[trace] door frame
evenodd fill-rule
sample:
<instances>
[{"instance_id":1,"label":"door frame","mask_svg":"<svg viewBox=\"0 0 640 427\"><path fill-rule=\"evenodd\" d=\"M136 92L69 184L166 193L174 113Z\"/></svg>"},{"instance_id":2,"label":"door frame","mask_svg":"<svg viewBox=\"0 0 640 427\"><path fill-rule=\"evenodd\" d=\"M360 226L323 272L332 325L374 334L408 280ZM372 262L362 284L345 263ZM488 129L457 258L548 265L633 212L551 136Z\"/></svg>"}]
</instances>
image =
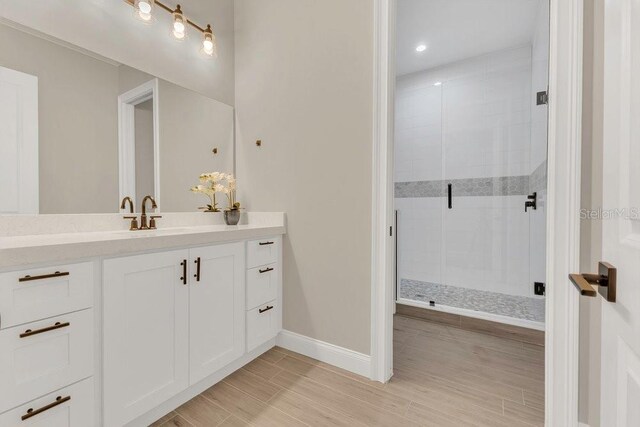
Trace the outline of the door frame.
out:
<instances>
[{"instance_id":1,"label":"door frame","mask_svg":"<svg viewBox=\"0 0 640 427\"><path fill-rule=\"evenodd\" d=\"M578 328L579 296L568 281L568 274L579 270L580 155L581 151L583 2L579 0L550 0L549 121L548 156L547 245L547 272L545 358L545 426L578 426ZM393 138L395 31L396 0L374 0L374 87L372 184L371 354L371 380L386 382L392 376L393 360L393 316L395 305L393 298L394 249L393 226Z\"/></svg>"},{"instance_id":2,"label":"door frame","mask_svg":"<svg viewBox=\"0 0 640 427\"><path fill-rule=\"evenodd\" d=\"M153 101L153 134L154 156L154 199L159 207L156 212L160 212L161 206L160 201L161 197L160 186L160 159L159 148L160 144L159 127L159 80L155 78L118 96L118 147L119 169L119 196L118 205L125 196L130 196L135 202L136 198L135 161L135 106L150 99Z\"/></svg>"}]
</instances>

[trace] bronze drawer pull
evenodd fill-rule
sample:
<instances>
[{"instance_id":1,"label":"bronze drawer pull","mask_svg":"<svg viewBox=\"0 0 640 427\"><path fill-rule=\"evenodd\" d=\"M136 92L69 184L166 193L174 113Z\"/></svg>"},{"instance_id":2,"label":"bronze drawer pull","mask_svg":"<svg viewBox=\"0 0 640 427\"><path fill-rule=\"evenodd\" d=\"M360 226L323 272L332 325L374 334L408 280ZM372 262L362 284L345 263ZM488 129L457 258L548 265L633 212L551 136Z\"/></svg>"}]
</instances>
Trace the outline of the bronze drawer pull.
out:
<instances>
[{"instance_id":1,"label":"bronze drawer pull","mask_svg":"<svg viewBox=\"0 0 640 427\"><path fill-rule=\"evenodd\" d=\"M52 326L51 326L35 330L28 329L23 333L19 335L20 338L24 338L43 333L63 328L70 326L70 322L60 323L62 322L57 322Z\"/></svg>"},{"instance_id":2,"label":"bronze drawer pull","mask_svg":"<svg viewBox=\"0 0 640 427\"><path fill-rule=\"evenodd\" d=\"M268 242L259 242L259 245L262 246L267 245L271 245L275 243L276 242L270 241L266 241Z\"/></svg>"},{"instance_id":3,"label":"bronze drawer pull","mask_svg":"<svg viewBox=\"0 0 640 427\"><path fill-rule=\"evenodd\" d=\"M19 282L24 282L52 278L57 277L68 276L71 274L68 272L63 272L57 271L54 273L49 274L34 276L26 275L26 276L19 278Z\"/></svg>"},{"instance_id":4,"label":"bronze drawer pull","mask_svg":"<svg viewBox=\"0 0 640 427\"><path fill-rule=\"evenodd\" d=\"M264 273L269 272L274 270L274 268L267 268L263 270L261 269L260 268L259 273Z\"/></svg>"},{"instance_id":5,"label":"bronze drawer pull","mask_svg":"<svg viewBox=\"0 0 640 427\"><path fill-rule=\"evenodd\" d=\"M182 280L183 285L187 285L187 261L185 258L180 264L183 268L182 278L181 276L180 279L181 280Z\"/></svg>"},{"instance_id":6,"label":"bronze drawer pull","mask_svg":"<svg viewBox=\"0 0 640 427\"><path fill-rule=\"evenodd\" d=\"M28 409L26 414L21 417L21 420L24 421L30 418L46 411L71 400L71 396L61 397L63 396L58 396L54 402L35 410L32 408Z\"/></svg>"},{"instance_id":7,"label":"bronze drawer pull","mask_svg":"<svg viewBox=\"0 0 640 427\"><path fill-rule=\"evenodd\" d=\"M194 262L196 265L196 274L193 276L195 277L197 282L201 281L200 280L201 264L201 259L202 258L198 257L197 258Z\"/></svg>"},{"instance_id":8,"label":"bronze drawer pull","mask_svg":"<svg viewBox=\"0 0 640 427\"><path fill-rule=\"evenodd\" d=\"M263 309L259 309L259 314L261 314L270 310L274 308L274 306L267 306L267 307Z\"/></svg>"}]
</instances>

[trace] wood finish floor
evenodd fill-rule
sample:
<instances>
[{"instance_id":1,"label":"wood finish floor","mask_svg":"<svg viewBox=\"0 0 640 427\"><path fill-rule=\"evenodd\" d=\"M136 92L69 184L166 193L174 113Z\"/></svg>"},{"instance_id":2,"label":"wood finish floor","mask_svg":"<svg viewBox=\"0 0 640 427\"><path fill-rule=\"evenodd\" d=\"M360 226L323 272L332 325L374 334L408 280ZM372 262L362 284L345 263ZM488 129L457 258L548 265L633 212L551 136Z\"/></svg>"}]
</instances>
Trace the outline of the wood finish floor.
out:
<instances>
[{"instance_id":1,"label":"wood finish floor","mask_svg":"<svg viewBox=\"0 0 640 427\"><path fill-rule=\"evenodd\" d=\"M404 316L396 316L394 324L394 376L388 384L384 385L290 351L276 347L155 423L152 427L247 426L441 426L446 427L479 426L501 427L542 426L544 421L544 347Z\"/></svg>"}]
</instances>

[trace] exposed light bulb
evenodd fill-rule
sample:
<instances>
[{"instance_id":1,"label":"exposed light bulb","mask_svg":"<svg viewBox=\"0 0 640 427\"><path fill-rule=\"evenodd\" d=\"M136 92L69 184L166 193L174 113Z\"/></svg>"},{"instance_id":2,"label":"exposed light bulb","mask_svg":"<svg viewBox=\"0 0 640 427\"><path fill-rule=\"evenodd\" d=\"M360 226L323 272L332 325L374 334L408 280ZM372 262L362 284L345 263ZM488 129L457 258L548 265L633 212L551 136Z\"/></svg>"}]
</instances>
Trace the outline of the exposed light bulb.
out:
<instances>
[{"instance_id":1,"label":"exposed light bulb","mask_svg":"<svg viewBox=\"0 0 640 427\"><path fill-rule=\"evenodd\" d=\"M204 53L210 56L215 56L215 38L212 30L210 25L207 26L203 33L203 49Z\"/></svg>"},{"instance_id":2,"label":"exposed light bulb","mask_svg":"<svg viewBox=\"0 0 640 427\"><path fill-rule=\"evenodd\" d=\"M416 46L416 51L418 52L422 52L426 50L427 48L427 46L423 44Z\"/></svg>"},{"instance_id":3,"label":"exposed light bulb","mask_svg":"<svg viewBox=\"0 0 640 427\"><path fill-rule=\"evenodd\" d=\"M154 0L134 0L134 6L136 13L136 17L143 21L143 22L147 23L151 22L153 18L152 16L152 12Z\"/></svg>"},{"instance_id":4,"label":"exposed light bulb","mask_svg":"<svg viewBox=\"0 0 640 427\"><path fill-rule=\"evenodd\" d=\"M180 5L177 6L173 13L174 18L173 27L173 35L178 39L184 39L186 34L185 31L186 30L185 25L185 19L181 9Z\"/></svg>"},{"instance_id":5,"label":"exposed light bulb","mask_svg":"<svg viewBox=\"0 0 640 427\"><path fill-rule=\"evenodd\" d=\"M439 82L435 82L434 85L435 86L441 86L442 84L442 82L438 81Z\"/></svg>"},{"instance_id":6,"label":"exposed light bulb","mask_svg":"<svg viewBox=\"0 0 640 427\"><path fill-rule=\"evenodd\" d=\"M151 4L147 1L139 1L138 4L138 8L142 15L143 14L150 14L151 10Z\"/></svg>"}]
</instances>

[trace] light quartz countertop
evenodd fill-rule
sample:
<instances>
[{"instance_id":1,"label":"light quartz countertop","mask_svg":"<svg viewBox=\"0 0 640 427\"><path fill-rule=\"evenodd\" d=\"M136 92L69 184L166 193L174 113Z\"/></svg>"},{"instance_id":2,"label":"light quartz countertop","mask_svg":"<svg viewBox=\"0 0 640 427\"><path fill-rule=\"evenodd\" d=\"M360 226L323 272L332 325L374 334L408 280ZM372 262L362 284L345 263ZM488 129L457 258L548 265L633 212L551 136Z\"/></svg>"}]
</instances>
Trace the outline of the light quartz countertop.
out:
<instances>
[{"instance_id":1,"label":"light quartz countertop","mask_svg":"<svg viewBox=\"0 0 640 427\"><path fill-rule=\"evenodd\" d=\"M284 213L244 213L240 224L236 226L228 226L223 222L220 214L162 214L166 218L165 227L159 219L158 230L129 231L123 223L121 215L112 214L102 215L55 215L0 217L0 236L0 268L4 270L29 265L59 262L67 262L96 257L112 257L168 249L250 239L257 239L286 233ZM17 234L19 229L28 232L29 228L37 234Z\"/></svg>"}]
</instances>

